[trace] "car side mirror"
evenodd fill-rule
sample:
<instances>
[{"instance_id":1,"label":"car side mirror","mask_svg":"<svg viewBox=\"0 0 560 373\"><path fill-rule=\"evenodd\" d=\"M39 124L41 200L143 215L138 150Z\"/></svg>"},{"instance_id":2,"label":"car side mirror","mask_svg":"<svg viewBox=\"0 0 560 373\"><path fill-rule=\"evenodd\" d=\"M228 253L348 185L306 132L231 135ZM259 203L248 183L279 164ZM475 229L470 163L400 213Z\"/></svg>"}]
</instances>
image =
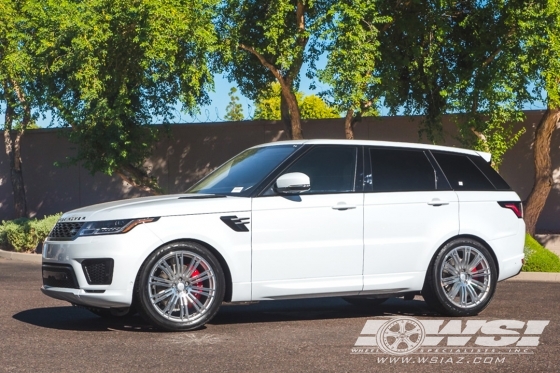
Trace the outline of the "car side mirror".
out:
<instances>
[{"instance_id":1,"label":"car side mirror","mask_svg":"<svg viewBox=\"0 0 560 373\"><path fill-rule=\"evenodd\" d=\"M310 178L306 174L298 172L294 172L292 173L288 173L281 176L277 179L274 188L277 193L282 194L298 194L309 190L311 186L310 183Z\"/></svg>"}]
</instances>

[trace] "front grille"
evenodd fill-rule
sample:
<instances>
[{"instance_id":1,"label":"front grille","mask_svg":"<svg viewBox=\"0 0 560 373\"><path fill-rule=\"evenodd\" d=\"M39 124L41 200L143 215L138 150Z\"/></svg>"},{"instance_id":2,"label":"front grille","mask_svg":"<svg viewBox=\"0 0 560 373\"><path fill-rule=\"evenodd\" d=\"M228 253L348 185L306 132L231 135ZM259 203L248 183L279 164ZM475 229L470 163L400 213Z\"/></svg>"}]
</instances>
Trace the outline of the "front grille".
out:
<instances>
[{"instance_id":1,"label":"front grille","mask_svg":"<svg viewBox=\"0 0 560 373\"><path fill-rule=\"evenodd\" d=\"M55 287L66 288L73 288L78 289L79 287L75 275L73 268L69 265L65 265L43 264L42 269L43 285Z\"/></svg>"},{"instance_id":2,"label":"front grille","mask_svg":"<svg viewBox=\"0 0 560 373\"><path fill-rule=\"evenodd\" d=\"M114 263L113 259L106 258L108 259L87 259L82 262L82 267L88 284L93 285L108 285L112 283L112 279Z\"/></svg>"},{"instance_id":3,"label":"front grille","mask_svg":"<svg viewBox=\"0 0 560 373\"><path fill-rule=\"evenodd\" d=\"M80 230L84 223L85 222L58 222L49 234L49 238L60 240L71 240L75 238L78 234Z\"/></svg>"}]
</instances>

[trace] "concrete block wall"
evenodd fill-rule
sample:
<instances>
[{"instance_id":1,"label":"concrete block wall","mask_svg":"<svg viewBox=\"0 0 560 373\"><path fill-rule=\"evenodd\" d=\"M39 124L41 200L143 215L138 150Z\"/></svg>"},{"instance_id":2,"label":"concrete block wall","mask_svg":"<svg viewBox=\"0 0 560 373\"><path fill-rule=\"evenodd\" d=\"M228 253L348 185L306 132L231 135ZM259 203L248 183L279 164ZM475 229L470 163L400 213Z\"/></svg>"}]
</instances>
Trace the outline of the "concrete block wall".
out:
<instances>
[{"instance_id":1,"label":"concrete block wall","mask_svg":"<svg viewBox=\"0 0 560 373\"><path fill-rule=\"evenodd\" d=\"M29 210L32 216L42 216L102 202L145 195L116 176L111 177L100 173L93 175L79 166L55 167L54 162L62 163L75 152L75 145L69 143L58 129L29 130L22 139L22 152L23 168ZM156 146L153 155L146 161L146 165L158 179L164 190L169 193L180 193L206 174L239 152L253 145L286 139L283 124L273 121L243 121L231 122L171 125L169 136L164 136ZM518 143L506 154L500 173L524 200L532 189L533 177L532 151L531 146L534 128L542 115L542 111L528 111L526 121L518 126L527 128ZM355 135L357 139L415 142L427 142L418 138L419 117L381 117L377 118L366 118L355 126ZM560 130L556 130L553 137L552 152L555 184L538 223L538 231L544 233L560 233ZM308 120L303 122L304 138L344 138L343 119L329 119L325 120ZM0 220L13 219L13 200L9 172L9 162L5 152L0 152ZM445 146L459 146L456 129L450 118L446 118L444 125Z\"/></svg>"}]
</instances>

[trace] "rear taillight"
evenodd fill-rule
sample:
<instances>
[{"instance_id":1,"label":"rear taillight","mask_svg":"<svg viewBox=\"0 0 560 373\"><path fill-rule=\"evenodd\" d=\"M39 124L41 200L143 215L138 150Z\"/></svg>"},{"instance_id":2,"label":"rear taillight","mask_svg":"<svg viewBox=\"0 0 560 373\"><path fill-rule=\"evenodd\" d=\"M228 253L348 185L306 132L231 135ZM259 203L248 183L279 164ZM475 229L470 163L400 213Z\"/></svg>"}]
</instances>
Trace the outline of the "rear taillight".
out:
<instances>
[{"instance_id":1,"label":"rear taillight","mask_svg":"<svg viewBox=\"0 0 560 373\"><path fill-rule=\"evenodd\" d=\"M506 201L508 202L498 202L498 203L501 207L509 209L514 212L515 215L519 218L523 218L523 212L522 203L520 202L512 202Z\"/></svg>"}]
</instances>

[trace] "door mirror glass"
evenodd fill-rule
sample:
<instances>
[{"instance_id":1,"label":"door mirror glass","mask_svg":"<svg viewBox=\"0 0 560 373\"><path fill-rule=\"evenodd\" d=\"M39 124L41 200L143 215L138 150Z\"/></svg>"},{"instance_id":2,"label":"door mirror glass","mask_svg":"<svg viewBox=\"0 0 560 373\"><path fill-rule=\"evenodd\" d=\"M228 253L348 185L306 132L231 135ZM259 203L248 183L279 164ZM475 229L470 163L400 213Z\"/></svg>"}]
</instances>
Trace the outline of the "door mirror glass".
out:
<instances>
[{"instance_id":1,"label":"door mirror glass","mask_svg":"<svg viewBox=\"0 0 560 373\"><path fill-rule=\"evenodd\" d=\"M281 176L276 180L275 187L275 192L282 194L296 194L304 192L309 190L311 186L310 183L310 178L306 174L299 172L291 172L293 173L288 173Z\"/></svg>"}]
</instances>

